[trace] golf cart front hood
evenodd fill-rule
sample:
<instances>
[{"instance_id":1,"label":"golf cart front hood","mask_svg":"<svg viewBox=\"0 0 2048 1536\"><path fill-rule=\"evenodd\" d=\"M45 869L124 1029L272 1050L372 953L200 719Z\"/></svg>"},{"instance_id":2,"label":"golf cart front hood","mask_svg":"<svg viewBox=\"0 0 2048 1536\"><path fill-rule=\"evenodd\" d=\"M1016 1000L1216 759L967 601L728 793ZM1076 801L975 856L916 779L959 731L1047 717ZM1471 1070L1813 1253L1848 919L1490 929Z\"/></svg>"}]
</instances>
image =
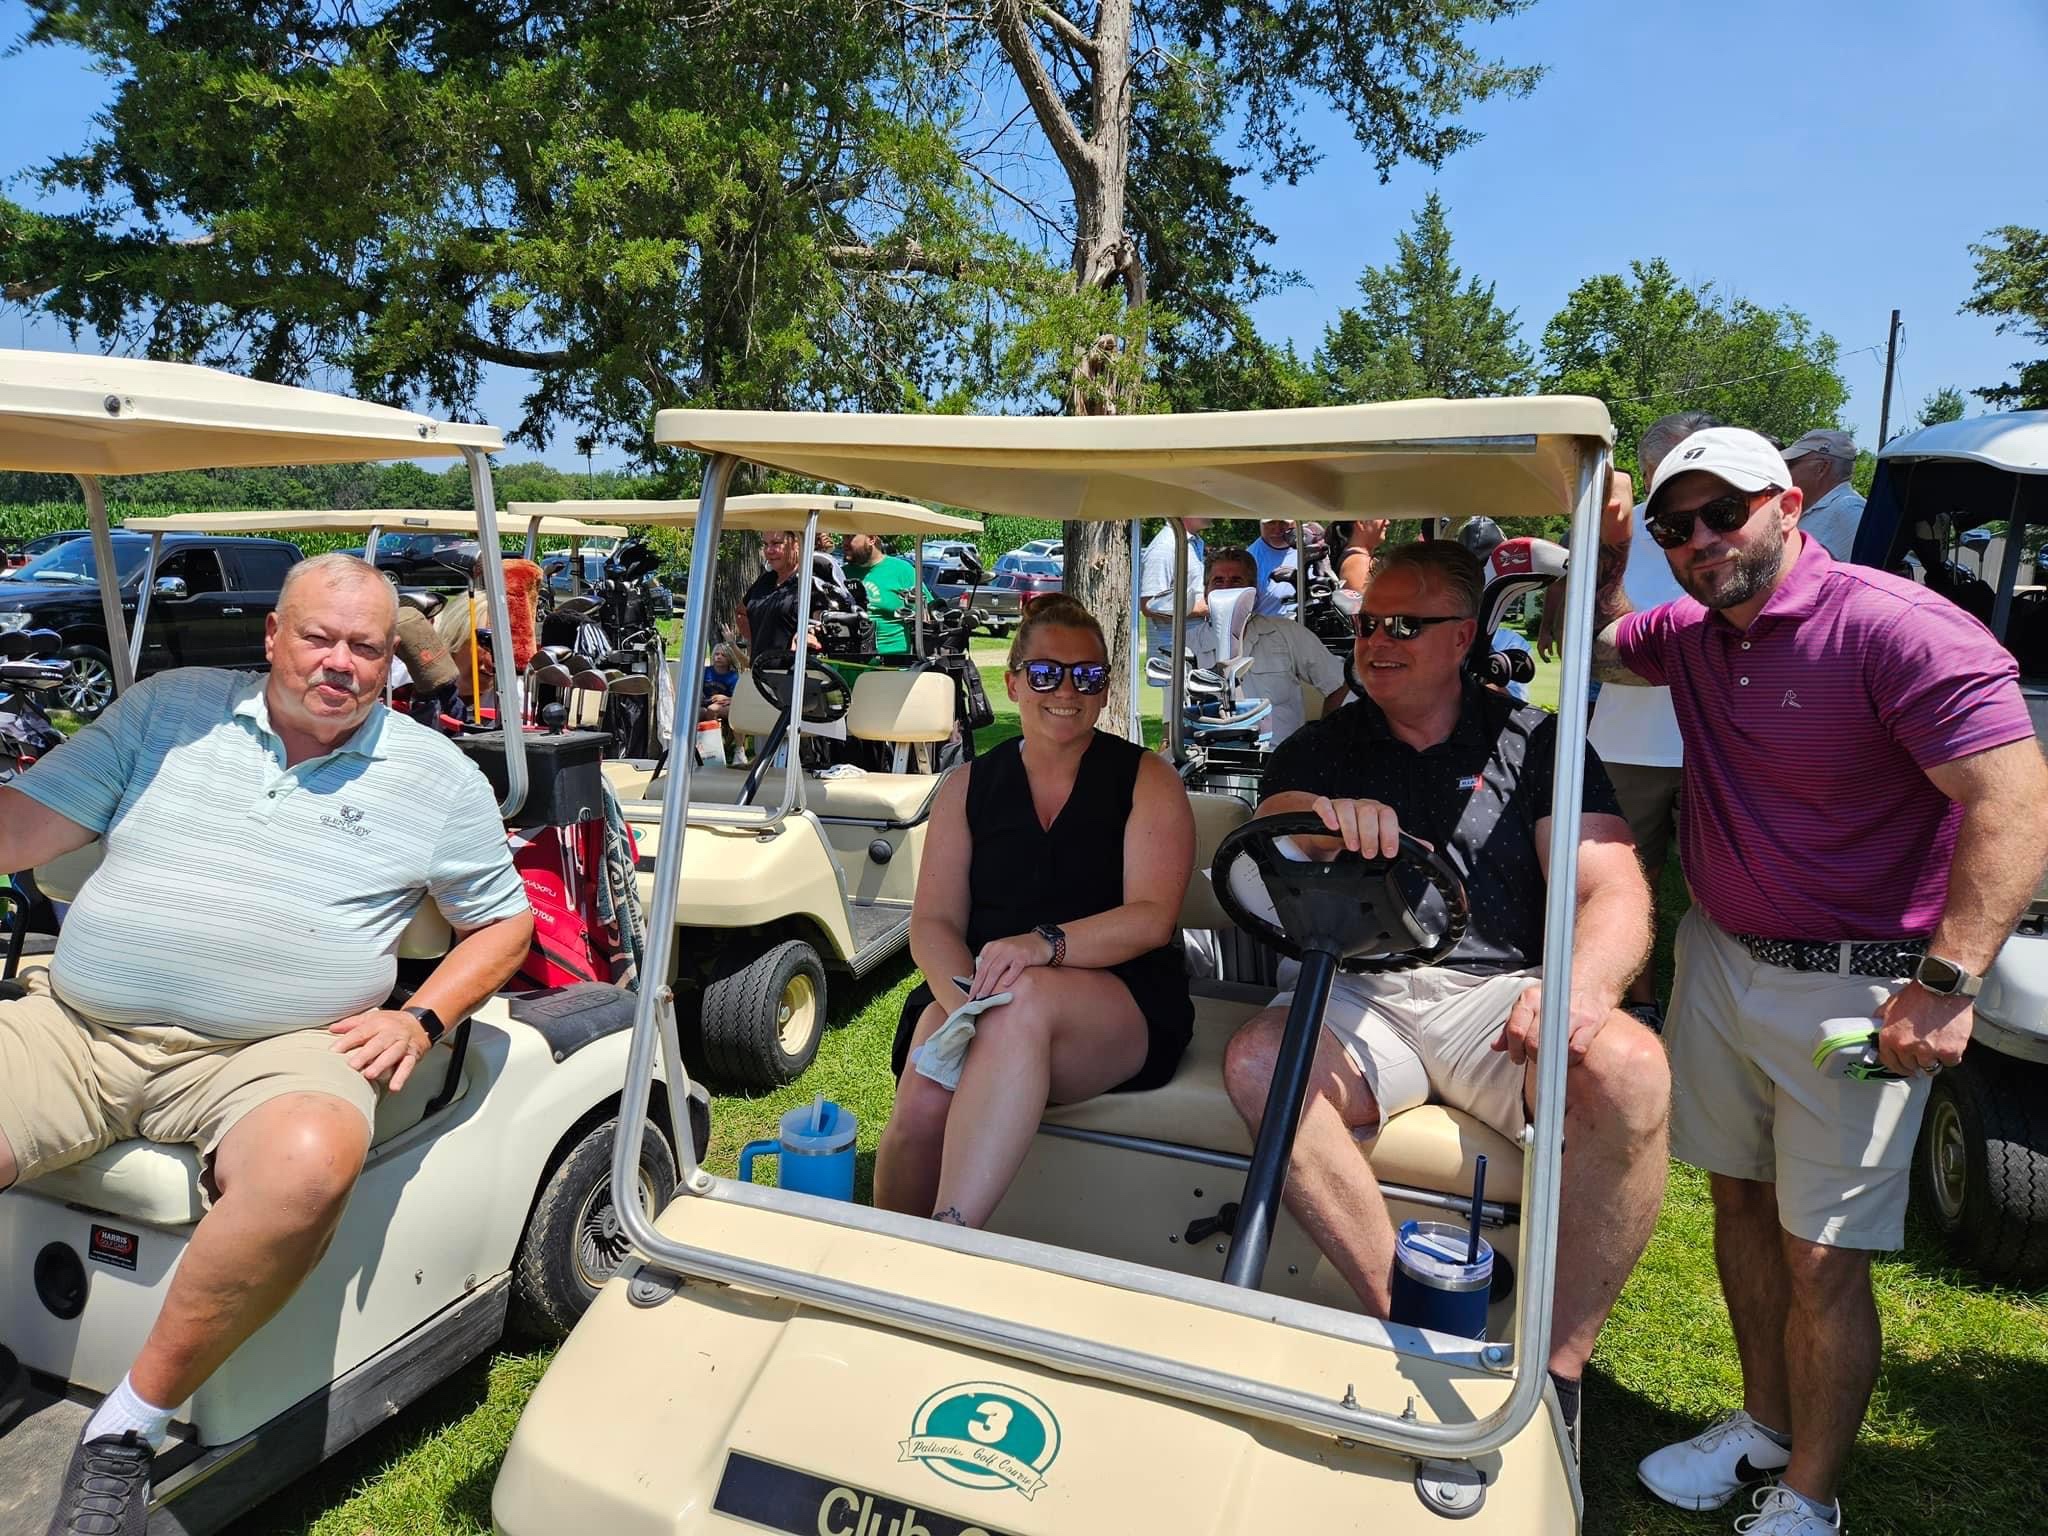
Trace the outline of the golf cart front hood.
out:
<instances>
[{"instance_id":1,"label":"golf cart front hood","mask_svg":"<svg viewBox=\"0 0 2048 1536\"><path fill-rule=\"evenodd\" d=\"M999 1355L717 1284L689 1281L650 1304L636 1304L624 1277L613 1280L556 1358L523 1416L494 1495L494 1520L510 1536L585 1530L627 1536L752 1529L862 1536L1126 1533L1407 1532L1439 1527L1414 1490L1415 1464L1401 1457L1154 1393L1049 1370ZM1468 1419L1497 1407L1510 1389L1506 1378L1183 1302L770 1211L680 1197L659 1225L677 1240L814 1270L914 1298L1063 1329L1208 1368L1241 1372L1441 1419ZM1547 1412L1500 1452L1477 1459L1490 1493L1460 1533L1573 1531L1575 1498Z\"/></svg>"}]
</instances>

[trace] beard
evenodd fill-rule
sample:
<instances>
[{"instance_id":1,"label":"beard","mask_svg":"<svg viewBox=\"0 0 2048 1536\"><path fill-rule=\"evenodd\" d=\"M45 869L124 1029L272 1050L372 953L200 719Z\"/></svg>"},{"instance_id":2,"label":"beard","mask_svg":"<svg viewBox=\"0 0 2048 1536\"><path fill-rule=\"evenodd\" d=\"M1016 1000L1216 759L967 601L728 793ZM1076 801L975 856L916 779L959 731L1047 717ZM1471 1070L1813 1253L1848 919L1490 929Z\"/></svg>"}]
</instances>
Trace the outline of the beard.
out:
<instances>
[{"instance_id":1,"label":"beard","mask_svg":"<svg viewBox=\"0 0 2048 1536\"><path fill-rule=\"evenodd\" d=\"M1714 586L1698 579L1690 571L1678 576L1679 583L1689 595L1709 609L1722 610L1743 604L1767 591L1778 573L1785 541L1783 530L1772 520L1748 547L1736 553L1730 563L1714 573Z\"/></svg>"}]
</instances>

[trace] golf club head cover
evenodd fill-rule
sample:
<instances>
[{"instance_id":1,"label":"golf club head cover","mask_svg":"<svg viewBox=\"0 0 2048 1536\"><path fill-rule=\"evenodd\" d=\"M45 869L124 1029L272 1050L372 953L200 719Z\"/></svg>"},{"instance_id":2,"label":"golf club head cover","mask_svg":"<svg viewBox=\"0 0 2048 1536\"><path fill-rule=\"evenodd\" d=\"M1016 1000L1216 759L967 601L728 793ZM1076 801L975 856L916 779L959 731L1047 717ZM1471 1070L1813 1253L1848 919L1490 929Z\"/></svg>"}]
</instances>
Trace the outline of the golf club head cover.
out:
<instances>
[{"instance_id":1,"label":"golf club head cover","mask_svg":"<svg viewBox=\"0 0 2048 1536\"><path fill-rule=\"evenodd\" d=\"M458 681L456 665L434 621L417 607L402 603L398 609L396 650L412 678L415 696L439 695Z\"/></svg>"},{"instance_id":2,"label":"golf club head cover","mask_svg":"<svg viewBox=\"0 0 2048 1536\"><path fill-rule=\"evenodd\" d=\"M1255 588L1240 588L1210 594L1208 622L1212 632L1218 666L1245 654L1245 632L1250 619L1254 614L1259 594Z\"/></svg>"},{"instance_id":3,"label":"golf club head cover","mask_svg":"<svg viewBox=\"0 0 2048 1536\"><path fill-rule=\"evenodd\" d=\"M515 668L524 670L538 648L538 595L543 572L537 563L523 559L506 559L503 564L506 587L511 640Z\"/></svg>"}]
</instances>

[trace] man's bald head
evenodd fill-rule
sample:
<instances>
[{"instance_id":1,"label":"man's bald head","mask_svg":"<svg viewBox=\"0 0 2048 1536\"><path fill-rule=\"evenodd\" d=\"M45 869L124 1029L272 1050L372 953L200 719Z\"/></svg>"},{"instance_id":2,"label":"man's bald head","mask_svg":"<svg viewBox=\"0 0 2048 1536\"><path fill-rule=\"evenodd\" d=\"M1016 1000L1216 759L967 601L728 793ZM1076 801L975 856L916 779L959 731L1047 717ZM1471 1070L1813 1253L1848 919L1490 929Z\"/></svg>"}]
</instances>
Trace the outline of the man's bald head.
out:
<instances>
[{"instance_id":1,"label":"man's bald head","mask_svg":"<svg viewBox=\"0 0 2048 1536\"><path fill-rule=\"evenodd\" d=\"M397 602L395 589L374 567L352 555L332 553L300 562L289 571L266 627L266 658L271 666L265 689L273 721L281 729L309 735L331 751L377 707L388 674L396 636Z\"/></svg>"},{"instance_id":2,"label":"man's bald head","mask_svg":"<svg viewBox=\"0 0 2048 1536\"><path fill-rule=\"evenodd\" d=\"M341 552L332 552L300 561L290 568L281 586L275 610L281 615L295 611L293 604L317 601L320 594L370 583L382 593L389 609L390 633L395 635L398 607L396 588L380 571L358 556Z\"/></svg>"}]
</instances>

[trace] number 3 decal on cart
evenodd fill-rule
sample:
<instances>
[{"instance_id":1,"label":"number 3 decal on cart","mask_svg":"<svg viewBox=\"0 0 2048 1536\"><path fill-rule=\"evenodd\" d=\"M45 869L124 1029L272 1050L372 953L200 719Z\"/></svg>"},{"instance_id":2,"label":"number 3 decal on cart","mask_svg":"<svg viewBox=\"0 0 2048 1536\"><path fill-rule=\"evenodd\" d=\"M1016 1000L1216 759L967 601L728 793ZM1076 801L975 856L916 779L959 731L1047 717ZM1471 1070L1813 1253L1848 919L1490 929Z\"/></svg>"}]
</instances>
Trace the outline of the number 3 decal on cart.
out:
<instances>
[{"instance_id":1,"label":"number 3 decal on cart","mask_svg":"<svg viewBox=\"0 0 2048 1536\"><path fill-rule=\"evenodd\" d=\"M973 1439L985 1445L999 1445L1006 1436L1016 1410L1005 1401L990 1399L977 1404L976 1417L968 1424L968 1432Z\"/></svg>"},{"instance_id":2,"label":"number 3 decal on cart","mask_svg":"<svg viewBox=\"0 0 2048 1536\"><path fill-rule=\"evenodd\" d=\"M916 1411L910 1437L899 1442L900 1461L921 1460L938 1476L963 1487L988 1490L1012 1489L1030 1499L1046 1486L1045 1473L1060 1449L1060 1428L1049 1406L1031 1393L1003 1383L983 1381L960 1383L931 1394Z\"/></svg>"}]
</instances>

